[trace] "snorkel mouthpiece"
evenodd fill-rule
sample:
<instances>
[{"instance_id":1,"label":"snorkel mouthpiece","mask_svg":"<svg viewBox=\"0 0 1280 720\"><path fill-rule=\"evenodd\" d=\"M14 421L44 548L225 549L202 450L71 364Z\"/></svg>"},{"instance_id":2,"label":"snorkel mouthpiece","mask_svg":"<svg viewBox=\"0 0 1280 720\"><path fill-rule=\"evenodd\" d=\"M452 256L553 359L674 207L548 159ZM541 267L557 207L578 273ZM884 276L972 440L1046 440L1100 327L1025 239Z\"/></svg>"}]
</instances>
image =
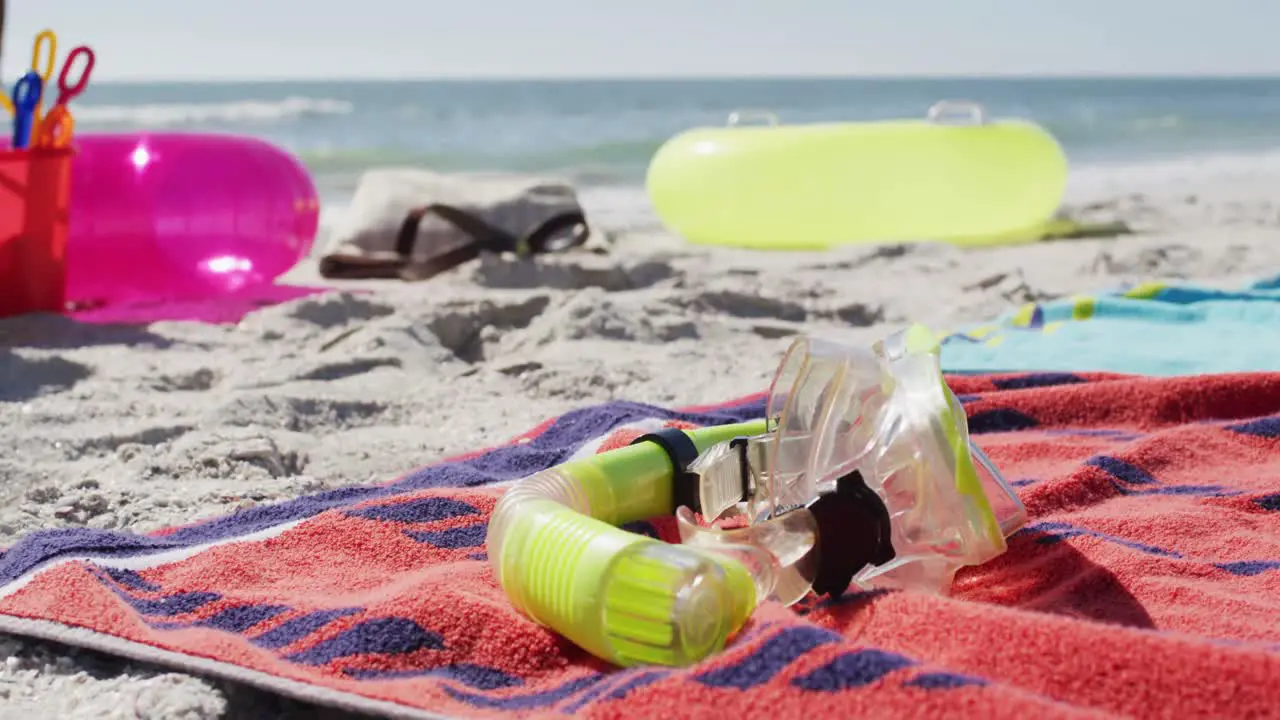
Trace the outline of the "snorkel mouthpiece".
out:
<instances>
[{"instance_id":1,"label":"snorkel mouthpiece","mask_svg":"<svg viewBox=\"0 0 1280 720\"><path fill-rule=\"evenodd\" d=\"M835 596L849 588L900 587L945 593L959 568L984 563L1005 551L1005 538L1026 523L1026 509L990 460L970 440L963 408L942 379L936 338L918 325L865 349L798 338L787 352L768 393L767 420L688 431L667 430L642 437L630 446L560 465L521 481L504 495L491 515L487 541L489 557L500 584L519 611L555 629L597 657L620 664L686 665L719 651L765 599L790 605L812 591ZM675 513L682 544L672 545L624 530L616 525Z\"/></svg>"}]
</instances>

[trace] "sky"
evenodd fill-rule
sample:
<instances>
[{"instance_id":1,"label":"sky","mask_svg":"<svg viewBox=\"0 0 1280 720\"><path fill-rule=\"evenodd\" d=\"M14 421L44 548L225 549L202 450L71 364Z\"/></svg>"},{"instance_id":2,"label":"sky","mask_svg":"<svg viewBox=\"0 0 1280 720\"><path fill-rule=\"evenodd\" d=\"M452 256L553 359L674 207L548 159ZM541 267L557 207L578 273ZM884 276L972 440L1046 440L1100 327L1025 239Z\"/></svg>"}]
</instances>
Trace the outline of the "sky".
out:
<instances>
[{"instance_id":1,"label":"sky","mask_svg":"<svg viewBox=\"0 0 1280 720\"><path fill-rule=\"evenodd\" d=\"M737 0L133 0L9 0L1 67L6 85L29 66L32 38L45 27L59 33L61 56L78 43L92 46L98 57L94 81L403 78L550 77L659 77L917 75L1193 75L1280 74L1280 3L1273 0Z\"/></svg>"}]
</instances>

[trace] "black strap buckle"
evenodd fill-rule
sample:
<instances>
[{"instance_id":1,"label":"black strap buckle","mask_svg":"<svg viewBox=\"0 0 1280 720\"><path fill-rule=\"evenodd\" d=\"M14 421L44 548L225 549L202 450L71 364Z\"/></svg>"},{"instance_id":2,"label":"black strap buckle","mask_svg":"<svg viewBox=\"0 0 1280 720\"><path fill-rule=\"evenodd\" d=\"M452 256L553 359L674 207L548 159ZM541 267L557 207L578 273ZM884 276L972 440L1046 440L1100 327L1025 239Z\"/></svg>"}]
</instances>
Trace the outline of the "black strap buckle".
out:
<instances>
[{"instance_id":1,"label":"black strap buckle","mask_svg":"<svg viewBox=\"0 0 1280 720\"><path fill-rule=\"evenodd\" d=\"M699 493L700 476L688 469L700 454L696 446L686 433L677 428L665 428L641 436L632 441L632 445L644 442L651 442L660 447L668 457L673 467L673 508L686 506L698 514L702 512Z\"/></svg>"}]
</instances>

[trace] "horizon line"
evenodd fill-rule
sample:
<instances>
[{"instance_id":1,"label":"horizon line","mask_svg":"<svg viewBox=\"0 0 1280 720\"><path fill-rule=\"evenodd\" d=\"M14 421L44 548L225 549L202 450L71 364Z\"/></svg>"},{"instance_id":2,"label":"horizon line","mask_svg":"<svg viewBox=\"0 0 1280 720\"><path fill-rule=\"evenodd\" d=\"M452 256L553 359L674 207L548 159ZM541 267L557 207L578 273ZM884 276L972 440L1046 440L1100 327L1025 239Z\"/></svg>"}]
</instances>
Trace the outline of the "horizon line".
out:
<instances>
[{"instance_id":1,"label":"horizon line","mask_svg":"<svg viewBox=\"0 0 1280 720\"><path fill-rule=\"evenodd\" d=\"M888 74L769 74L747 75L546 75L460 75L414 76L373 75L353 76L163 77L125 77L94 79L97 84L123 85L132 84L278 84L287 83L310 84L337 83L503 83L526 82L564 83L583 82L667 82L671 83L852 80L873 81L952 81L979 80L1014 81L1037 80L1227 80L1280 79L1280 70L1228 73L1111 73L1107 72L1079 73L949 73L934 74L914 73Z\"/></svg>"}]
</instances>

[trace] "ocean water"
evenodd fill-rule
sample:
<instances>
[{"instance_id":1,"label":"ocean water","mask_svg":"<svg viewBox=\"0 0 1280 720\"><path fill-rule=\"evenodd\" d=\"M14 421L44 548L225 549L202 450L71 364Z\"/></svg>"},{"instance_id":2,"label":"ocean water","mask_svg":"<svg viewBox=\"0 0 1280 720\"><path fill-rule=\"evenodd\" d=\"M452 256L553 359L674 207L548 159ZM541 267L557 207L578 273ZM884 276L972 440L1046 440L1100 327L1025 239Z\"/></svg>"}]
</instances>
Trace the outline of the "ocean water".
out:
<instances>
[{"instance_id":1,"label":"ocean water","mask_svg":"<svg viewBox=\"0 0 1280 720\"><path fill-rule=\"evenodd\" d=\"M939 99L965 99L982 103L992 117L1022 117L1040 123L1058 138L1070 158L1075 175L1101 172L1240 169L1280 167L1280 78L1062 79L847 79L331 82L96 84L78 102L77 131L148 129L234 132L261 136L297 154L312 172L327 212L341 212L363 170L378 165L407 163L442 170L507 170L552 172L572 178L589 196L609 199L610 212L625 215L644 211L643 174L651 154L670 136L691 126L723 124L732 110L769 109L786 122L920 117Z\"/></svg>"}]
</instances>

